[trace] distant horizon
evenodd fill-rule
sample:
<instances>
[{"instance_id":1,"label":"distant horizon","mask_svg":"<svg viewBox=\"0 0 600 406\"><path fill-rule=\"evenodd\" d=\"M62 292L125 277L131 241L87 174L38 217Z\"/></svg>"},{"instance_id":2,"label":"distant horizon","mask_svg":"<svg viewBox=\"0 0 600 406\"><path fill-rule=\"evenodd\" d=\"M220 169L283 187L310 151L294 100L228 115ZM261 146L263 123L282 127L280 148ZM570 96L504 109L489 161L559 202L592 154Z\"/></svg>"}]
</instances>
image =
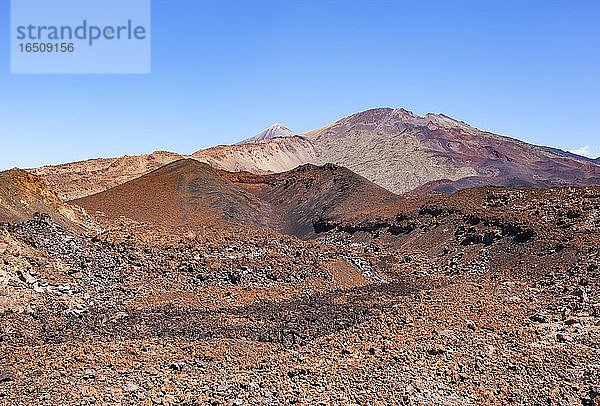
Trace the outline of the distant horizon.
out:
<instances>
[{"instance_id":1,"label":"distant horizon","mask_svg":"<svg viewBox=\"0 0 600 406\"><path fill-rule=\"evenodd\" d=\"M151 33L152 65L150 74L130 75L10 75L9 34L0 35L0 104L3 118L0 122L0 169L37 167L97 158L141 154L160 149L186 154L215 145L229 145L249 137L278 121L298 133L308 132L354 113L381 106L404 108L421 115L429 111L445 114L482 130L540 145L561 149L592 158L600 157L600 97L600 54L592 50L600 48L600 2L590 0L549 2L541 0L492 2L454 1L313 1L279 2L271 0L217 2L213 1L153 0ZM0 20L10 26L10 5L6 1L0 8Z\"/></svg>"}]
</instances>

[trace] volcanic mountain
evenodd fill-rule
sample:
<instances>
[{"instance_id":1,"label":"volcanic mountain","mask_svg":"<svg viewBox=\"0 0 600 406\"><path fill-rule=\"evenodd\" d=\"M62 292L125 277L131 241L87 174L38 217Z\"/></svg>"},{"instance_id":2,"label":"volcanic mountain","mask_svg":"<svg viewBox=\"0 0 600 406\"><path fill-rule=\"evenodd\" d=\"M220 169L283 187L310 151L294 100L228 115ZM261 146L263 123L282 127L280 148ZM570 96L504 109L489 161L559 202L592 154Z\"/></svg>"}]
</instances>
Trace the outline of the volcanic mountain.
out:
<instances>
[{"instance_id":1,"label":"volcanic mountain","mask_svg":"<svg viewBox=\"0 0 600 406\"><path fill-rule=\"evenodd\" d=\"M238 143L235 145L238 145L257 142L261 141L265 141L277 138L294 137L295 133L280 123L276 123L252 137Z\"/></svg>"},{"instance_id":2,"label":"volcanic mountain","mask_svg":"<svg viewBox=\"0 0 600 406\"><path fill-rule=\"evenodd\" d=\"M257 175L249 173L233 173L215 169L208 165L191 159L185 159L174 162L141 177L103 192L73 201L93 213L100 211L106 216L116 218L123 216L139 221L151 222L168 225L188 225L207 224L216 220L223 220L236 223L245 222L267 227L303 238L310 238L316 235L322 222L342 218L348 214L385 204L398 203L401 198L344 168L330 164L320 167L307 164L289 172L270 175Z\"/></svg>"},{"instance_id":3,"label":"volcanic mountain","mask_svg":"<svg viewBox=\"0 0 600 406\"><path fill-rule=\"evenodd\" d=\"M274 149L268 154L264 153L265 146L250 143L230 151L228 162L234 161L247 163L242 169L253 172L270 171L274 163L281 160L281 151L292 147L301 151L307 161L319 165L329 162L344 166L385 188L396 193L404 193L420 187L423 192L432 191L450 192L472 186L489 185L516 187L545 187L573 184L600 184L600 167L590 160L558 150L533 145L510 138L479 130L442 114L430 114L420 116L403 109L379 108L355 114L302 136L283 139L277 144L270 145ZM193 155L201 159L206 156L206 151L199 151ZM236 157L257 157L251 162ZM227 169L227 162L220 166Z\"/></svg>"},{"instance_id":4,"label":"volcanic mountain","mask_svg":"<svg viewBox=\"0 0 600 406\"><path fill-rule=\"evenodd\" d=\"M103 192L72 201L93 213L99 211L109 217L116 218L122 216L141 221L172 225L206 223L221 219L234 221L243 221L265 225L271 225L268 207L257 197L220 176L217 170L206 164L190 159L184 159L173 162L145 175Z\"/></svg>"},{"instance_id":5,"label":"volcanic mountain","mask_svg":"<svg viewBox=\"0 0 600 406\"><path fill-rule=\"evenodd\" d=\"M303 238L311 238L324 231L323 226L330 221L340 221L353 214L374 208L401 202L400 197L358 175L346 168L330 164L319 166L306 164L287 172L268 175L255 175L248 173L236 173L222 172L224 176L257 196L269 205L279 218L279 231Z\"/></svg>"},{"instance_id":6,"label":"volcanic mountain","mask_svg":"<svg viewBox=\"0 0 600 406\"><path fill-rule=\"evenodd\" d=\"M44 180L28 172L18 169L13 169L6 171L0 172L0 223L15 223L28 220L37 213L48 215L57 223L78 228L95 229L97 225L82 208L66 204L53 192L49 190Z\"/></svg>"},{"instance_id":7,"label":"volcanic mountain","mask_svg":"<svg viewBox=\"0 0 600 406\"><path fill-rule=\"evenodd\" d=\"M291 131L273 127L237 145L222 145L195 152L192 157L216 168L228 171L243 171L259 174L284 172L307 163L318 165L330 163L345 167L396 194L422 194L434 191L448 193L473 186L490 185L514 187L546 187L566 185L587 185L600 183L600 164L596 161L556 149L534 145L474 128L465 123L441 114L417 115L404 109L378 108L354 114L321 128L302 135L293 135ZM140 157L142 165L115 165L116 160L91 161L37 169L33 172L43 177L66 198L82 197L117 185L181 157L176 154L161 152ZM120 160L131 160L135 157L127 157Z\"/></svg>"},{"instance_id":8,"label":"volcanic mountain","mask_svg":"<svg viewBox=\"0 0 600 406\"><path fill-rule=\"evenodd\" d=\"M449 195L436 194L404 199L335 164L320 166L305 164L289 172L262 175L226 172L191 159L176 161L112 189L75 201L93 211L100 210L117 221L99 217L108 227L97 232L76 233L42 215L16 224L0 224L0 360L0 398L4 404L137 404L148 398L161 404L458 404L598 404L600 372L596 367L600 340L600 221L600 186L537 189L471 188ZM2 209L19 213L65 206L37 178L19 170L0 174ZM313 241L303 241L254 224L266 226ZM121 221L121 215L142 221Z\"/></svg>"}]
</instances>

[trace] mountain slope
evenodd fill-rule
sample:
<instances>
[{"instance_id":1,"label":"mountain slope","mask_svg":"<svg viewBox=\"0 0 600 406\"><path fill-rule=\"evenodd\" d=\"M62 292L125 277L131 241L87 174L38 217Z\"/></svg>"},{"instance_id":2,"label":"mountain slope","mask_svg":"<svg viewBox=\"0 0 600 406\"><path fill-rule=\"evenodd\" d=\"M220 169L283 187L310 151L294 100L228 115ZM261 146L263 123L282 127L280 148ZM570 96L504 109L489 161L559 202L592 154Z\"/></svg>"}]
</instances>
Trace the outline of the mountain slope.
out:
<instances>
[{"instance_id":1,"label":"mountain slope","mask_svg":"<svg viewBox=\"0 0 600 406\"><path fill-rule=\"evenodd\" d=\"M124 156L117 158L102 158L30 169L28 171L45 179L49 186L58 192L60 197L65 201L75 199L97 193L131 180L169 163L182 158L183 156L175 153L164 151L156 151L152 153L133 156Z\"/></svg>"},{"instance_id":2,"label":"mountain slope","mask_svg":"<svg viewBox=\"0 0 600 406\"><path fill-rule=\"evenodd\" d=\"M254 195L242 189L220 176L217 171L208 165L192 159L183 159L166 165L150 173L103 192L72 201L93 213L99 210L112 219L122 216L137 220L169 225L199 224L211 222L217 219L233 221L245 221L261 225L271 225L269 208Z\"/></svg>"},{"instance_id":3,"label":"mountain slope","mask_svg":"<svg viewBox=\"0 0 600 406\"><path fill-rule=\"evenodd\" d=\"M312 238L322 231L318 225L323 222L332 220L341 221L346 215L375 207L379 205L400 202L399 197L344 168L331 165L320 167L305 165L289 172L270 175L257 175L245 172L235 173L217 170L206 164L190 159L184 159L167 165L141 177L103 192L73 201L93 213L99 211L109 218L127 217L135 220L168 225L196 225L213 223L220 220L237 223L244 222L271 228L284 233L304 238Z\"/></svg>"},{"instance_id":4,"label":"mountain slope","mask_svg":"<svg viewBox=\"0 0 600 406\"><path fill-rule=\"evenodd\" d=\"M429 182L442 179L449 181L444 185L432 189L447 192L478 185L547 187L568 184L594 184L600 182L600 166L565 157L541 147L476 129L466 124L443 115L428 114L422 117L401 109L375 109L350 116L311 134L321 159L330 162L345 162L347 167L380 185L398 193L403 193Z\"/></svg>"},{"instance_id":5,"label":"mountain slope","mask_svg":"<svg viewBox=\"0 0 600 406\"><path fill-rule=\"evenodd\" d=\"M79 207L74 206L63 203L55 193L50 190L42 179L28 172L18 169L12 169L7 171L0 172L0 223L18 223L32 218L36 213L47 214L55 221L63 225L92 229L98 228L96 224L86 212Z\"/></svg>"},{"instance_id":6,"label":"mountain slope","mask_svg":"<svg viewBox=\"0 0 600 406\"><path fill-rule=\"evenodd\" d=\"M330 164L321 167L307 164L287 172L269 175L254 175L247 173L234 173L224 172L223 175L243 188L251 192L270 205L279 218L279 231L306 239L314 237L325 230L324 225L332 221L342 221L350 215L384 205L398 203L402 201L400 197L374 184L345 168Z\"/></svg>"},{"instance_id":7,"label":"mountain slope","mask_svg":"<svg viewBox=\"0 0 600 406\"><path fill-rule=\"evenodd\" d=\"M562 150L557 148L544 146L543 148L546 150L561 156L581 161L586 162L598 163L600 159L596 159L580 155L578 155L572 152Z\"/></svg>"},{"instance_id":8,"label":"mountain slope","mask_svg":"<svg viewBox=\"0 0 600 406\"><path fill-rule=\"evenodd\" d=\"M207 163L216 168L233 172L246 171L258 174L262 174L287 171L307 163L320 163L317 157L317 152L312 142L304 137L295 136L288 138L276 138L268 141L229 146L218 146L198 151L193 154L194 158Z\"/></svg>"}]
</instances>

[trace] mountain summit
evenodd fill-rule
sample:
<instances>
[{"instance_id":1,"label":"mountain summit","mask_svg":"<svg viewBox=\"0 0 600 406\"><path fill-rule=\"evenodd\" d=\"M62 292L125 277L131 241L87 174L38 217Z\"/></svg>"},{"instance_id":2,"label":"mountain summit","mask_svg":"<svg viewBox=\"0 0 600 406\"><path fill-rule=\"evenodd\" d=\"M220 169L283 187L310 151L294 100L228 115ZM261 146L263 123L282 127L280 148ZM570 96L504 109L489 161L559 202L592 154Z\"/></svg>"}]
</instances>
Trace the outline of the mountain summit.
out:
<instances>
[{"instance_id":1,"label":"mountain summit","mask_svg":"<svg viewBox=\"0 0 600 406\"><path fill-rule=\"evenodd\" d=\"M271 126L263 130L254 136L238 143L235 145L240 145L245 144L274 139L275 138L279 138L292 137L296 134L284 125L279 123L276 123Z\"/></svg>"}]
</instances>

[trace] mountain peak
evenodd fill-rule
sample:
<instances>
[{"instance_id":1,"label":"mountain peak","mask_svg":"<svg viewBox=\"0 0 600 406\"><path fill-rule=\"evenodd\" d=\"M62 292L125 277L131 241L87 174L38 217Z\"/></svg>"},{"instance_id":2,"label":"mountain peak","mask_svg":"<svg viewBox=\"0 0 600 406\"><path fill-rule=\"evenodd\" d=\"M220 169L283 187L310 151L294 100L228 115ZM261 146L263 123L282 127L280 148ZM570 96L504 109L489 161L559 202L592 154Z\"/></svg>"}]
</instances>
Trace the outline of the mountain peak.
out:
<instances>
[{"instance_id":1,"label":"mountain peak","mask_svg":"<svg viewBox=\"0 0 600 406\"><path fill-rule=\"evenodd\" d=\"M325 129L331 129L337 126L348 127L363 130L386 131L394 133L407 126L412 127L426 127L433 126L446 129L459 128L466 131L474 131L476 130L466 123L441 113L437 114L433 113L428 113L422 116L404 108L400 108L380 107L358 112L320 129L306 134L313 135Z\"/></svg>"},{"instance_id":2,"label":"mountain peak","mask_svg":"<svg viewBox=\"0 0 600 406\"><path fill-rule=\"evenodd\" d=\"M455 119L443 113L428 113L422 116L404 108L398 108L383 107L379 108L374 108L359 112L346 117L339 121L350 120L365 122L375 122L380 123L388 121L399 121L416 124L425 125L430 122L435 122L439 124L444 123L450 125L457 125L462 126L467 125L465 122Z\"/></svg>"},{"instance_id":3,"label":"mountain peak","mask_svg":"<svg viewBox=\"0 0 600 406\"><path fill-rule=\"evenodd\" d=\"M296 135L295 133L281 123L276 123L258 133L254 136L238 143L236 145L246 144L276 138L292 137Z\"/></svg>"}]
</instances>

